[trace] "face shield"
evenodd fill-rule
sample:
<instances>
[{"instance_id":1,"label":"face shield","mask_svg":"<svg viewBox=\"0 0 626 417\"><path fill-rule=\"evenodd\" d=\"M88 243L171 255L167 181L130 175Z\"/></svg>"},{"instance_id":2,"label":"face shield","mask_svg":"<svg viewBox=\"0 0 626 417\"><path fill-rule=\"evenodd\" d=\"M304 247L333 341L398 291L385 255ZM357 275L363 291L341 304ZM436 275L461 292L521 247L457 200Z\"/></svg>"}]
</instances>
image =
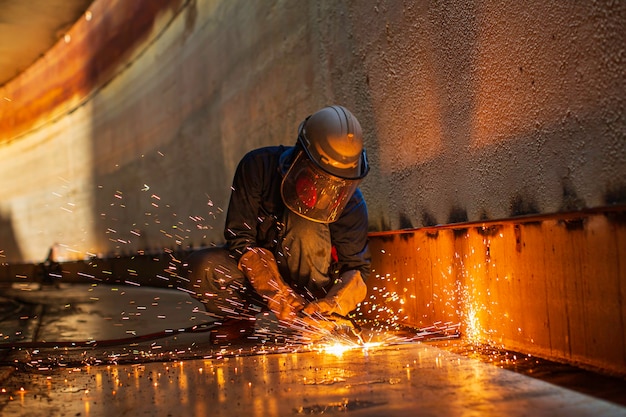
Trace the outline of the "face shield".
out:
<instances>
[{"instance_id":1,"label":"face shield","mask_svg":"<svg viewBox=\"0 0 626 417\"><path fill-rule=\"evenodd\" d=\"M300 151L288 170L283 179L281 187L281 192L284 203L290 210L303 217L316 222L329 223L337 220L360 182L360 179L343 179L325 172L306 156L304 152Z\"/></svg>"}]
</instances>

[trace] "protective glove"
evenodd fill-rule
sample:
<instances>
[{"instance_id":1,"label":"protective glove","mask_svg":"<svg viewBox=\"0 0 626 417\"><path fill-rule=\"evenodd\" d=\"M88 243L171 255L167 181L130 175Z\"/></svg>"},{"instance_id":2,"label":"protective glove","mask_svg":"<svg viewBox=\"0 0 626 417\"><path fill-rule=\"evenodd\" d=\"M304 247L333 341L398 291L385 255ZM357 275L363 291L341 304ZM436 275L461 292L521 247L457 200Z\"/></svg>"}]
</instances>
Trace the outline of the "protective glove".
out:
<instances>
[{"instance_id":1,"label":"protective glove","mask_svg":"<svg viewBox=\"0 0 626 417\"><path fill-rule=\"evenodd\" d=\"M304 308L304 313L310 315L317 313L328 316L334 313L344 316L356 308L357 304L364 300L367 294L367 287L359 271L354 270L344 272L338 280L334 284L327 295L321 299L307 304Z\"/></svg>"},{"instance_id":2,"label":"protective glove","mask_svg":"<svg viewBox=\"0 0 626 417\"><path fill-rule=\"evenodd\" d=\"M239 268L248 279L255 290L266 300L271 311L275 313L279 320L292 321L296 318L297 313L303 309L305 302L301 296L294 292L292 288L284 282L280 275L276 261L272 253L266 249L260 248L252 248L245 253L240 259L239 264Z\"/></svg>"}]
</instances>

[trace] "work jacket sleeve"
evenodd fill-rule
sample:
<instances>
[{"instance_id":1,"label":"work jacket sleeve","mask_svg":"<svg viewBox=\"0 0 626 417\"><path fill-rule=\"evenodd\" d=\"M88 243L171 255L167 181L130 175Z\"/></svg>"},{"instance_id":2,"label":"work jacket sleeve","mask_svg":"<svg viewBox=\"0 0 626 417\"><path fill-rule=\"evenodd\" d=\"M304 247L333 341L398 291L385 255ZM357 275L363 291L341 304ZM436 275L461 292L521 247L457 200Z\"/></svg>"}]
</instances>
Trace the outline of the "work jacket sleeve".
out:
<instances>
[{"instance_id":1,"label":"work jacket sleeve","mask_svg":"<svg viewBox=\"0 0 626 417\"><path fill-rule=\"evenodd\" d=\"M337 252L337 262L335 270L339 275L350 270L358 270L365 281L369 277L371 258L368 242L368 215L366 203L359 189L358 188L338 220L330 225L332 244L335 248Z\"/></svg>"},{"instance_id":2,"label":"work jacket sleeve","mask_svg":"<svg viewBox=\"0 0 626 417\"><path fill-rule=\"evenodd\" d=\"M267 159L260 157L253 150L241 160L236 170L234 177L224 233L230 252L238 260L250 248L258 246L257 239L257 229L258 217L264 186L264 181L267 181L268 174Z\"/></svg>"}]
</instances>

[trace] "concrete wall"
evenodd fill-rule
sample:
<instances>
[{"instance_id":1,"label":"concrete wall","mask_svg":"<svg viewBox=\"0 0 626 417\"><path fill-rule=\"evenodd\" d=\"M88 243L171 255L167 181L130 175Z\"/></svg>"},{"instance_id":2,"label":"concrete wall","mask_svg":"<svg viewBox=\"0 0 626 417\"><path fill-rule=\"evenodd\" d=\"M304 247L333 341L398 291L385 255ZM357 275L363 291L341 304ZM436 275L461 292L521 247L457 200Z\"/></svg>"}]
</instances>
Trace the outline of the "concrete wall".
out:
<instances>
[{"instance_id":1,"label":"concrete wall","mask_svg":"<svg viewBox=\"0 0 626 417\"><path fill-rule=\"evenodd\" d=\"M484 2L462 1L428 2L150 0L133 2L96 0L63 40L26 71L0 89L0 256L7 262L40 260L56 242L66 258L206 244L220 242L231 177L239 158L251 147L294 142L297 125L305 115L328 103L341 103L352 109L364 127L372 170L362 187L369 203L372 231L585 209L626 202L625 78L626 12L623 2Z\"/></svg>"}]
</instances>

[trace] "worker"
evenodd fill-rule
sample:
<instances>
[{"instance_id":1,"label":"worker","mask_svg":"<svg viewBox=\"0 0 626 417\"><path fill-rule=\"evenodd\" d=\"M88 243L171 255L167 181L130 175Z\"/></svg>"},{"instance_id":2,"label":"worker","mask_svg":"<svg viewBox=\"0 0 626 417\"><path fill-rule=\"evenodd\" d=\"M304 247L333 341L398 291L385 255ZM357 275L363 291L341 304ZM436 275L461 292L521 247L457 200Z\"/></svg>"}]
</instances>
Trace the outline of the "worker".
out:
<instances>
[{"instance_id":1,"label":"worker","mask_svg":"<svg viewBox=\"0 0 626 417\"><path fill-rule=\"evenodd\" d=\"M233 181L224 234L227 245L194 251L187 262L189 285L208 311L222 317L252 317L268 307L280 321L291 324L303 317L327 317L334 314L347 315L366 297L367 290L365 282L370 272L370 256L367 239L368 221L366 204L358 185L368 172L369 168L363 144L362 129L356 117L345 107L334 105L323 108L308 117L299 125L296 146L273 146L260 148L247 153L239 163Z\"/></svg>"}]
</instances>

